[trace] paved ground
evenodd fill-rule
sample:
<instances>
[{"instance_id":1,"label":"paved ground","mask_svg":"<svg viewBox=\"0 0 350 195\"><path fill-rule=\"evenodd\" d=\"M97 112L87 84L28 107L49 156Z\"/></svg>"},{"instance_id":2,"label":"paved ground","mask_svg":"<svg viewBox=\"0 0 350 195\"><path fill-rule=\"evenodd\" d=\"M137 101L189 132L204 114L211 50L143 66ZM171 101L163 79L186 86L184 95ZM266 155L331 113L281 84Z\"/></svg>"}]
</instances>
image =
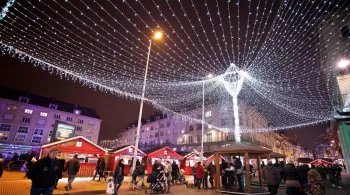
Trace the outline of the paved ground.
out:
<instances>
[{"instance_id":1,"label":"paved ground","mask_svg":"<svg viewBox=\"0 0 350 195\"><path fill-rule=\"evenodd\" d=\"M58 189L54 191L54 194L67 195L98 195L102 194L105 195L106 185L107 185L105 181L98 182L96 181L91 181L91 178L77 178L73 185L73 189L68 192L64 189L67 179L65 178L60 180L58 185ZM0 180L0 195L29 195L29 191L31 183L31 181L27 179L23 179L24 173L14 172L5 172ZM193 188L188 188L184 185L177 185L171 187L171 191L170 195L174 194L183 195L195 194L208 195L213 195L220 194L210 190L200 190ZM329 185L327 185L327 195L345 195L350 194L350 181L345 175L343 180L345 184L343 189L337 189L333 188ZM128 183L131 178L126 176L124 184L118 194L127 195L136 195L145 194L144 189L140 187L136 190L129 189ZM285 194L285 188L281 187L279 190L279 195ZM188 180L192 181L190 178Z\"/></svg>"}]
</instances>

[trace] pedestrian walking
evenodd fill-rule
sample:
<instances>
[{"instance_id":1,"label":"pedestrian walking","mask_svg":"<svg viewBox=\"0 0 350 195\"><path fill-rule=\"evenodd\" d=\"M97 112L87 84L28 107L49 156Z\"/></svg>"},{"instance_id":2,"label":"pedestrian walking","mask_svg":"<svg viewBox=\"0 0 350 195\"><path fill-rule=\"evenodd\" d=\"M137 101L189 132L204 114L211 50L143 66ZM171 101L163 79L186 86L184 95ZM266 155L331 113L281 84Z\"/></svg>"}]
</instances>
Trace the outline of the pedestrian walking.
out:
<instances>
[{"instance_id":1,"label":"pedestrian walking","mask_svg":"<svg viewBox=\"0 0 350 195\"><path fill-rule=\"evenodd\" d=\"M327 177L327 171L326 167L322 164L316 168L316 170L320 175L323 182L325 182Z\"/></svg>"},{"instance_id":2,"label":"pedestrian walking","mask_svg":"<svg viewBox=\"0 0 350 195\"><path fill-rule=\"evenodd\" d=\"M8 167L8 171L11 171L12 165L17 162L19 157L17 153L15 152L13 156L7 165Z\"/></svg>"},{"instance_id":3,"label":"pedestrian walking","mask_svg":"<svg viewBox=\"0 0 350 195\"><path fill-rule=\"evenodd\" d=\"M203 181L203 187L204 189L208 189L208 172L206 163L203 163L203 168L204 174L203 179L202 183Z\"/></svg>"},{"instance_id":4,"label":"pedestrian walking","mask_svg":"<svg viewBox=\"0 0 350 195\"><path fill-rule=\"evenodd\" d=\"M72 189L72 185L71 185L75 178L80 168L80 163L78 159L78 155L76 154L75 154L72 159L69 160L65 168L68 172L68 182L66 186L64 187L67 191L71 189Z\"/></svg>"},{"instance_id":5,"label":"pedestrian walking","mask_svg":"<svg viewBox=\"0 0 350 195\"><path fill-rule=\"evenodd\" d=\"M144 178L146 170L145 164L142 160L140 167L139 168L139 175L140 179L142 182L142 186L146 186L144 184Z\"/></svg>"},{"instance_id":6,"label":"pedestrian walking","mask_svg":"<svg viewBox=\"0 0 350 195\"><path fill-rule=\"evenodd\" d=\"M308 193L310 193L312 195L324 195L325 193L325 189L323 184L322 179L320 175L316 170L317 169L311 169L308 173L308 183L309 188Z\"/></svg>"},{"instance_id":7,"label":"pedestrian walking","mask_svg":"<svg viewBox=\"0 0 350 195\"><path fill-rule=\"evenodd\" d=\"M340 185L340 180L342 168L338 165L333 165L332 172L333 176L332 177L333 179L332 186L338 188L343 188Z\"/></svg>"},{"instance_id":8,"label":"pedestrian walking","mask_svg":"<svg viewBox=\"0 0 350 195\"><path fill-rule=\"evenodd\" d=\"M3 173L4 167L4 160L2 156L2 153L0 153L0 178L1 178Z\"/></svg>"},{"instance_id":9,"label":"pedestrian walking","mask_svg":"<svg viewBox=\"0 0 350 195\"><path fill-rule=\"evenodd\" d=\"M222 161L220 165L220 170L222 181L222 186L226 189L228 189L227 181L227 177L225 173L225 170L229 168L228 165L228 163L224 160L226 159L222 159Z\"/></svg>"},{"instance_id":10,"label":"pedestrian walking","mask_svg":"<svg viewBox=\"0 0 350 195\"><path fill-rule=\"evenodd\" d=\"M32 185L30 191L30 195L52 195L57 176L57 174L59 170L59 165L57 160L56 157L59 151L57 147L52 147L48 152L47 156L37 161L30 170L28 174L28 178L32 180Z\"/></svg>"},{"instance_id":11,"label":"pedestrian walking","mask_svg":"<svg viewBox=\"0 0 350 195\"><path fill-rule=\"evenodd\" d=\"M106 165L105 160L104 158L101 158L101 162L99 166L99 177L98 181L102 180L101 179L101 177L105 179L106 182L106 178L104 174L105 169Z\"/></svg>"},{"instance_id":12,"label":"pedestrian walking","mask_svg":"<svg viewBox=\"0 0 350 195\"><path fill-rule=\"evenodd\" d=\"M302 165L297 168L299 172L300 176L299 182L300 181L302 193L303 191L304 193L308 191L308 173L310 169L308 165L306 164L304 164Z\"/></svg>"},{"instance_id":13,"label":"pedestrian walking","mask_svg":"<svg viewBox=\"0 0 350 195\"><path fill-rule=\"evenodd\" d=\"M280 177L280 173L278 169L273 165L271 160L269 160L267 164L264 168L262 174L263 179L265 182L271 195L276 195L278 192L278 190L281 178Z\"/></svg>"},{"instance_id":14,"label":"pedestrian walking","mask_svg":"<svg viewBox=\"0 0 350 195\"><path fill-rule=\"evenodd\" d=\"M298 171L293 162L294 161L290 161L289 163L285 165L284 176L285 174L285 184L287 188L286 193L286 194L291 195L299 195L300 193L300 175Z\"/></svg>"},{"instance_id":15,"label":"pedestrian walking","mask_svg":"<svg viewBox=\"0 0 350 195\"><path fill-rule=\"evenodd\" d=\"M197 187L198 181L197 183L196 170L196 164L194 164L192 168L192 170L194 181L194 187Z\"/></svg>"},{"instance_id":16,"label":"pedestrian walking","mask_svg":"<svg viewBox=\"0 0 350 195\"><path fill-rule=\"evenodd\" d=\"M121 186L124 179L124 160L122 159L120 159L116 167L113 175L114 179L114 181L115 189L113 195L117 195L118 190Z\"/></svg>"},{"instance_id":17,"label":"pedestrian walking","mask_svg":"<svg viewBox=\"0 0 350 195\"><path fill-rule=\"evenodd\" d=\"M201 182L204 176L204 172L203 168L200 161L199 163L198 161L196 169L196 175L197 185L198 189L201 189Z\"/></svg>"},{"instance_id":18,"label":"pedestrian walking","mask_svg":"<svg viewBox=\"0 0 350 195\"><path fill-rule=\"evenodd\" d=\"M165 177L166 181L165 183L166 183L165 189L168 190L165 192L170 193L170 186L172 179L172 166L170 161L168 161L167 160L166 165L164 168Z\"/></svg>"},{"instance_id":19,"label":"pedestrian walking","mask_svg":"<svg viewBox=\"0 0 350 195\"><path fill-rule=\"evenodd\" d=\"M58 163L59 165L59 169L57 175L56 181L54 187L54 189L57 189L58 182L61 178L62 180L63 174L65 161L64 156L63 154L59 153L57 156Z\"/></svg>"},{"instance_id":20,"label":"pedestrian walking","mask_svg":"<svg viewBox=\"0 0 350 195\"><path fill-rule=\"evenodd\" d=\"M172 182L175 186L176 181L178 177L179 168L175 161L173 161L172 166L172 174L171 172L172 176Z\"/></svg>"},{"instance_id":21,"label":"pedestrian walking","mask_svg":"<svg viewBox=\"0 0 350 195\"><path fill-rule=\"evenodd\" d=\"M31 151L30 155L29 156L26 161L26 166L27 170L25 176L22 178L27 178L29 170L33 167L33 164L37 161L36 156L34 151Z\"/></svg>"},{"instance_id":22,"label":"pedestrian walking","mask_svg":"<svg viewBox=\"0 0 350 195\"><path fill-rule=\"evenodd\" d=\"M95 158L98 158L95 169L95 173L92 180L93 182L97 176L97 174L98 174L100 169L101 157L95 154Z\"/></svg>"},{"instance_id":23,"label":"pedestrian walking","mask_svg":"<svg viewBox=\"0 0 350 195\"><path fill-rule=\"evenodd\" d=\"M243 189L243 179L242 181L243 177L242 179L243 172L242 167L242 163L240 159L241 158L238 158L234 157L235 161L234 162L234 168L238 171L236 172L237 180L237 181L239 185L238 191L241 192L245 191Z\"/></svg>"},{"instance_id":24,"label":"pedestrian walking","mask_svg":"<svg viewBox=\"0 0 350 195\"><path fill-rule=\"evenodd\" d=\"M214 177L216 170L216 169L212 162L210 162L207 168L208 173L209 177L209 183L211 184L211 188L209 189L214 189Z\"/></svg>"},{"instance_id":25,"label":"pedestrian walking","mask_svg":"<svg viewBox=\"0 0 350 195\"><path fill-rule=\"evenodd\" d=\"M266 166L264 161L261 162L263 163L259 166L261 166L261 170L264 170L262 169Z\"/></svg>"}]
</instances>

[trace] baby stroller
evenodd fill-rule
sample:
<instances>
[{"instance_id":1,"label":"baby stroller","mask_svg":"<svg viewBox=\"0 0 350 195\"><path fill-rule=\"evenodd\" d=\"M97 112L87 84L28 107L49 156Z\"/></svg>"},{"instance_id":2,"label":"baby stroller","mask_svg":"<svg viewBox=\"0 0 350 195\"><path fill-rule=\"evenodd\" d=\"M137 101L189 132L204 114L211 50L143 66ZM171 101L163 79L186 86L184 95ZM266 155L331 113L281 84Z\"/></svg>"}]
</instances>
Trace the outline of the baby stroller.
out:
<instances>
[{"instance_id":1,"label":"baby stroller","mask_svg":"<svg viewBox=\"0 0 350 195\"><path fill-rule=\"evenodd\" d=\"M179 184L183 184L187 181L185 181L184 170L183 169L179 169L181 170L179 171L177 180L181 183Z\"/></svg>"},{"instance_id":2,"label":"baby stroller","mask_svg":"<svg viewBox=\"0 0 350 195\"><path fill-rule=\"evenodd\" d=\"M152 175L151 173L147 179L147 183L150 183L149 188L148 187L145 191L146 194L148 190L150 190L152 194L153 192L158 193L164 193L166 192L165 185L165 175L163 171L162 171L157 174L157 172L153 172Z\"/></svg>"}]
</instances>

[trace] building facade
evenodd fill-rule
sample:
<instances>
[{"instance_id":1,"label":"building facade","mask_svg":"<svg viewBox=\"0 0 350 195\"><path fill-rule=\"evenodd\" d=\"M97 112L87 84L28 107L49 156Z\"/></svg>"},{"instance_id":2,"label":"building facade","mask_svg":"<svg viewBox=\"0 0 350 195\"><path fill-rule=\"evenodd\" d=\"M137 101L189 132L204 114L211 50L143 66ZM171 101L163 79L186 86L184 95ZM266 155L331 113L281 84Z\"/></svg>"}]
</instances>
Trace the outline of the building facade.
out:
<instances>
[{"instance_id":1,"label":"building facade","mask_svg":"<svg viewBox=\"0 0 350 195\"><path fill-rule=\"evenodd\" d=\"M202 128L202 124L193 122L190 120L184 120L172 116L158 115L143 122L140 133L139 147L144 150L148 150L160 146L169 146L175 151L179 152L192 151L195 149L201 151ZM273 131L263 132L258 130L267 128L268 124L265 118L257 111L259 110L249 107L243 103L240 106L240 127L243 131L241 140L257 144L269 148L275 152L286 155L288 159L295 159L306 156L311 156L305 153L301 147L296 147L278 133ZM214 150L219 147L223 147L228 145L234 141L234 136L233 131L218 130L210 125L205 125L203 137L204 147L204 152L209 152ZM117 139L111 140L103 140L98 144L105 148L114 148L126 145L134 145L136 138L137 124L133 124L117 135ZM212 106L208 106L205 111L205 121L216 126L225 127L233 127L233 120L229 120L226 114L227 110L216 109ZM195 118L202 118L198 114L202 110L194 110L186 114Z\"/></svg>"},{"instance_id":2,"label":"building facade","mask_svg":"<svg viewBox=\"0 0 350 195\"><path fill-rule=\"evenodd\" d=\"M101 121L95 110L77 105L64 102L50 98L40 96L33 94L1 87L0 92L0 141L1 145L13 145L40 146L49 142L56 121L60 121L75 126L75 136L81 135L95 143L97 143L100 129Z\"/></svg>"}]
</instances>

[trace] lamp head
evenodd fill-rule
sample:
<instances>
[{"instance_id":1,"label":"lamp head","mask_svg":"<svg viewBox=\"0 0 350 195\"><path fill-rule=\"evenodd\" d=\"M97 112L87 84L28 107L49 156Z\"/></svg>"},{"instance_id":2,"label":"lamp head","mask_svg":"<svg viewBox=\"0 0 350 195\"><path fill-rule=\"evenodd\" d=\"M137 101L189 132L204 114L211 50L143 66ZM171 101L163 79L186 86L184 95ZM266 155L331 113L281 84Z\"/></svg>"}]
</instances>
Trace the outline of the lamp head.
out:
<instances>
[{"instance_id":1,"label":"lamp head","mask_svg":"<svg viewBox=\"0 0 350 195\"><path fill-rule=\"evenodd\" d=\"M161 39L163 37L163 33L159 31L157 31L154 33L154 37L153 38L157 40Z\"/></svg>"}]
</instances>

